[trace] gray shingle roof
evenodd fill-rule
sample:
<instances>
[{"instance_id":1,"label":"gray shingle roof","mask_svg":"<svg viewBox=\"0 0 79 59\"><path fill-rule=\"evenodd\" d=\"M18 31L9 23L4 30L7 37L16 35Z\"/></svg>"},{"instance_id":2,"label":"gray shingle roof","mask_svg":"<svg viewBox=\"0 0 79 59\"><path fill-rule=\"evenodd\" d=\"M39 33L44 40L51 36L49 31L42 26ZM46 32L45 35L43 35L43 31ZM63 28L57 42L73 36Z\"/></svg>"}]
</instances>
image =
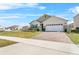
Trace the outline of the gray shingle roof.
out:
<instances>
[{"instance_id":1,"label":"gray shingle roof","mask_svg":"<svg viewBox=\"0 0 79 59\"><path fill-rule=\"evenodd\" d=\"M44 14L44 15L38 18L37 21L42 22L51 17L50 15Z\"/></svg>"},{"instance_id":2,"label":"gray shingle roof","mask_svg":"<svg viewBox=\"0 0 79 59\"><path fill-rule=\"evenodd\" d=\"M53 17L58 18L64 21L68 21L63 18L55 16L51 16L47 14L45 14L43 15L36 20L33 20L36 21L37 21L41 23L46 20L52 17L53 19ZM33 22L33 21L32 21L32 22Z\"/></svg>"}]
</instances>

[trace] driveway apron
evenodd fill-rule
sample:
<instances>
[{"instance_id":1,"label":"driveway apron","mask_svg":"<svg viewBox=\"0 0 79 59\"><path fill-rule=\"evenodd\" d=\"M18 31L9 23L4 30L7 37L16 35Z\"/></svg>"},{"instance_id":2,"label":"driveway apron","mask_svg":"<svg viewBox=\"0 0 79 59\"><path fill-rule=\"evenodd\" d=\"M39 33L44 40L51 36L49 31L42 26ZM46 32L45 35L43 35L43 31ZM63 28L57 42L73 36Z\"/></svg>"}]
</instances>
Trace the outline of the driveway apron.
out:
<instances>
[{"instance_id":1,"label":"driveway apron","mask_svg":"<svg viewBox=\"0 0 79 59\"><path fill-rule=\"evenodd\" d=\"M67 35L63 32L41 32L40 34L32 38L37 39L50 41L61 42L68 43L72 43L72 42Z\"/></svg>"}]
</instances>

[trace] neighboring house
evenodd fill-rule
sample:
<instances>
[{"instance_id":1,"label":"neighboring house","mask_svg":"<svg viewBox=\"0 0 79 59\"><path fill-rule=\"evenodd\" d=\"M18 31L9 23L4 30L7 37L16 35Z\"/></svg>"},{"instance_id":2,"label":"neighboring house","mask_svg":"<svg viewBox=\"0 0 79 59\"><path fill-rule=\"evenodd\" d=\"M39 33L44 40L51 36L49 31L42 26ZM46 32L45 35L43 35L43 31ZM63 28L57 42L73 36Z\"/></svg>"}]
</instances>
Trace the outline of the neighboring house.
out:
<instances>
[{"instance_id":1,"label":"neighboring house","mask_svg":"<svg viewBox=\"0 0 79 59\"><path fill-rule=\"evenodd\" d=\"M8 31L6 32L11 31L12 31L9 27L5 27L5 31Z\"/></svg>"},{"instance_id":2,"label":"neighboring house","mask_svg":"<svg viewBox=\"0 0 79 59\"><path fill-rule=\"evenodd\" d=\"M15 25L8 27L5 29L14 30L18 30L19 25L18 27L18 25Z\"/></svg>"},{"instance_id":3,"label":"neighboring house","mask_svg":"<svg viewBox=\"0 0 79 59\"><path fill-rule=\"evenodd\" d=\"M0 26L0 31L5 31L5 27Z\"/></svg>"},{"instance_id":4,"label":"neighboring house","mask_svg":"<svg viewBox=\"0 0 79 59\"><path fill-rule=\"evenodd\" d=\"M8 31L13 31L9 28L5 28L5 31L10 32Z\"/></svg>"},{"instance_id":5,"label":"neighboring house","mask_svg":"<svg viewBox=\"0 0 79 59\"><path fill-rule=\"evenodd\" d=\"M70 25L69 23L69 27L72 29L74 29L74 23L71 23Z\"/></svg>"},{"instance_id":6,"label":"neighboring house","mask_svg":"<svg viewBox=\"0 0 79 59\"><path fill-rule=\"evenodd\" d=\"M75 30L77 28L79 28L79 14L77 14L74 18L74 26Z\"/></svg>"},{"instance_id":7,"label":"neighboring house","mask_svg":"<svg viewBox=\"0 0 79 59\"><path fill-rule=\"evenodd\" d=\"M28 26L23 26L21 30L24 31L28 31L30 27Z\"/></svg>"},{"instance_id":8,"label":"neighboring house","mask_svg":"<svg viewBox=\"0 0 79 59\"><path fill-rule=\"evenodd\" d=\"M48 14L45 14L39 18L38 19L31 22L30 24L32 28L37 28L41 31L56 31L60 32L65 30L67 25L67 20L64 19L59 17L47 15Z\"/></svg>"},{"instance_id":9,"label":"neighboring house","mask_svg":"<svg viewBox=\"0 0 79 59\"><path fill-rule=\"evenodd\" d=\"M28 26L24 26L12 25L14 26L5 27L5 31L17 31L15 30L19 31L17 30L22 31L20 30L26 31L31 27L27 25Z\"/></svg>"}]
</instances>

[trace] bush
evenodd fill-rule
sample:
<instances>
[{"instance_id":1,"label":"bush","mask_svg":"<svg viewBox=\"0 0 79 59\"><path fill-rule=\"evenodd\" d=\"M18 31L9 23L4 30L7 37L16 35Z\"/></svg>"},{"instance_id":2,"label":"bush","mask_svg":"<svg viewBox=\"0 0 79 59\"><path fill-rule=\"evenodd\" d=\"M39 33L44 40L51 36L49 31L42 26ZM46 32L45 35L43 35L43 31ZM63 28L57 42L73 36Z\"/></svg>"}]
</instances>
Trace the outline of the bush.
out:
<instances>
[{"instance_id":1,"label":"bush","mask_svg":"<svg viewBox=\"0 0 79 59\"><path fill-rule=\"evenodd\" d=\"M76 32L76 30L72 30L71 32Z\"/></svg>"},{"instance_id":2,"label":"bush","mask_svg":"<svg viewBox=\"0 0 79 59\"><path fill-rule=\"evenodd\" d=\"M38 27L37 30L38 31L39 31Z\"/></svg>"},{"instance_id":3,"label":"bush","mask_svg":"<svg viewBox=\"0 0 79 59\"><path fill-rule=\"evenodd\" d=\"M64 29L64 32L67 32L67 29Z\"/></svg>"},{"instance_id":4,"label":"bush","mask_svg":"<svg viewBox=\"0 0 79 59\"><path fill-rule=\"evenodd\" d=\"M34 32L38 30L35 28L31 28L27 31L30 32Z\"/></svg>"},{"instance_id":5,"label":"bush","mask_svg":"<svg viewBox=\"0 0 79 59\"><path fill-rule=\"evenodd\" d=\"M77 26L76 31L79 32L79 27L78 28Z\"/></svg>"},{"instance_id":6,"label":"bush","mask_svg":"<svg viewBox=\"0 0 79 59\"><path fill-rule=\"evenodd\" d=\"M79 33L77 30L73 30L70 32Z\"/></svg>"}]
</instances>

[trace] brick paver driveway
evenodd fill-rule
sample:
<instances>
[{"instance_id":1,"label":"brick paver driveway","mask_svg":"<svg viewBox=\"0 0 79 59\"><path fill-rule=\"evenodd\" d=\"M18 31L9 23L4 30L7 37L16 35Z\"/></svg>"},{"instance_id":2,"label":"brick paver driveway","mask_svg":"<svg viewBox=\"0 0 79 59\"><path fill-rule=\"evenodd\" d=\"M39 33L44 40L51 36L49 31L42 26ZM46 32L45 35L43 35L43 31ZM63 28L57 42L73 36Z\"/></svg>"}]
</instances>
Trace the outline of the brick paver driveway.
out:
<instances>
[{"instance_id":1,"label":"brick paver driveway","mask_svg":"<svg viewBox=\"0 0 79 59\"><path fill-rule=\"evenodd\" d=\"M67 35L63 32L41 32L40 34L32 38L36 39L45 40L58 42L59 42L72 43L72 42Z\"/></svg>"}]
</instances>

